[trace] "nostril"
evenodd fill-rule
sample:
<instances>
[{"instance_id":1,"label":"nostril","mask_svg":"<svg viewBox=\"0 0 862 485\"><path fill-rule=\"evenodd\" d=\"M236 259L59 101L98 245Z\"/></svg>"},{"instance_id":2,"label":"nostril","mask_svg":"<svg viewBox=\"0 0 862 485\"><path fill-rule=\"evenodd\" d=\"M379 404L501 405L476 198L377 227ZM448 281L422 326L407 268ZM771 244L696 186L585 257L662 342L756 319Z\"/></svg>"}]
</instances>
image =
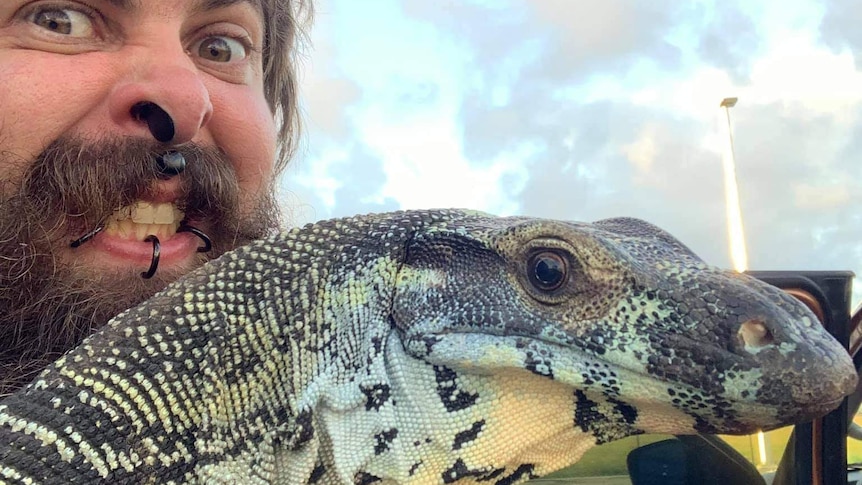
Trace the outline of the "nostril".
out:
<instances>
[{"instance_id":1,"label":"nostril","mask_svg":"<svg viewBox=\"0 0 862 485\"><path fill-rule=\"evenodd\" d=\"M742 323L737 334L747 348L757 349L774 343L774 337L771 331L767 328L763 322L757 319L752 319Z\"/></svg>"},{"instance_id":2,"label":"nostril","mask_svg":"<svg viewBox=\"0 0 862 485\"><path fill-rule=\"evenodd\" d=\"M155 103L149 102L139 102L131 107L130 113L136 120L146 122L151 133L156 140L163 143L167 143L173 139L175 135L175 128L173 120L169 114Z\"/></svg>"}]
</instances>

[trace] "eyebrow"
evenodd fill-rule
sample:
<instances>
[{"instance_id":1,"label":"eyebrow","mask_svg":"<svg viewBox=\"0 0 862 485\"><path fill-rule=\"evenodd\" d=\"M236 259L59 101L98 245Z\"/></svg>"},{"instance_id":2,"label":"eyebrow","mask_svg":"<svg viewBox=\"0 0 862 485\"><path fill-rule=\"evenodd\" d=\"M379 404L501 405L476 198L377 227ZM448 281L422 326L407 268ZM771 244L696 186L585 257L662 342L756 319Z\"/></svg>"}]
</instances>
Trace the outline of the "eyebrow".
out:
<instances>
[{"instance_id":1,"label":"eyebrow","mask_svg":"<svg viewBox=\"0 0 862 485\"><path fill-rule=\"evenodd\" d=\"M251 5L259 13L263 14L263 9L261 4L261 0L197 0L193 11L200 11L213 10L228 7L235 4L246 3ZM107 0L110 4L119 9L130 11L141 9L141 0Z\"/></svg>"},{"instance_id":2,"label":"eyebrow","mask_svg":"<svg viewBox=\"0 0 862 485\"><path fill-rule=\"evenodd\" d=\"M246 3L251 5L258 13L263 14L263 9L261 4L261 0L199 0L197 5L193 10L214 10L231 6L235 4Z\"/></svg>"},{"instance_id":3,"label":"eyebrow","mask_svg":"<svg viewBox=\"0 0 862 485\"><path fill-rule=\"evenodd\" d=\"M107 0L110 4L119 9L124 10L136 10L140 8L140 2L137 0Z\"/></svg>"}]
</instances>

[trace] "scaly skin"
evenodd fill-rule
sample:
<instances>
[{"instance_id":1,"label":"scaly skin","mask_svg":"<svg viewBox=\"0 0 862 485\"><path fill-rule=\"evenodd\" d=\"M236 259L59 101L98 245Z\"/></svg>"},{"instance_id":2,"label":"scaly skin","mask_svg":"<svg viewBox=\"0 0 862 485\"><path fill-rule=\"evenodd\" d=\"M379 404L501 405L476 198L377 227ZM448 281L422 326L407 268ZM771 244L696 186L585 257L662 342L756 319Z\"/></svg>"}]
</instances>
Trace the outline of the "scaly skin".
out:
<instances>
[{"instance_id":1,"label":"scaly skin","mask_svg":"<svg viewBox=\"0 0 862 485\"><path fill-rule=\"evenodd\" d=\"M122 314L43 373L34 383L0 403L0 482L5 483L452 483L517 483L573 463L591 446L637 433L746 433L810 419L835 408L857 380L848 354L822 330L809 310L782 292L749 277L709 267L671 236L640 220L614 219L588 224L520 218L499 218L474 212L441 210L393 213L320 222L239 249L189 275L145 303Z\"/></svg>"}]
</instances>

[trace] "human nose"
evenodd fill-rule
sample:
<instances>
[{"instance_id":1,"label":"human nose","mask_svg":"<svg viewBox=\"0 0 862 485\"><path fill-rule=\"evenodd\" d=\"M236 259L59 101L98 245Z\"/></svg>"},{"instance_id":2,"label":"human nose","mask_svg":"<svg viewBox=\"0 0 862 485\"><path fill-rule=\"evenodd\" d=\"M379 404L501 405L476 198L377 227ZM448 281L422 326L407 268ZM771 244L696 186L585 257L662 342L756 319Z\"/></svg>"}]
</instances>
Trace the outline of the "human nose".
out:
<instances>
[{"instance_id":1,"label":"human nose","mask_svg":"<svg viewBox=\"0 0 862 485\"><path fill-rule=\"evenodd\" d=\"M109 108L112 119L128 133L144 137L148 133L159 142L167 144L180 144L192 140L207 123L211 117L213 109L208 90L193 67L182 62L166 63L157 63L153 62L143 69L134 69L136 75L118 85L111 94Z\"/></svg>"}]
</instances>

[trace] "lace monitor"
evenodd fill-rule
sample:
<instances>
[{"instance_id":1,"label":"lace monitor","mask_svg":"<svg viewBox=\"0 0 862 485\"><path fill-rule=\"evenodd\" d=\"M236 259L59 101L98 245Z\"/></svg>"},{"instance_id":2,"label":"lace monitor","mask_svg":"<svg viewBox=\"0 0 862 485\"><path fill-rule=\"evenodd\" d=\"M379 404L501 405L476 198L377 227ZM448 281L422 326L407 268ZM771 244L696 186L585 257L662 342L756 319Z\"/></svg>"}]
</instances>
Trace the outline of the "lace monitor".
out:
<instances>
[{"instance_id":1,"label":"lace monitor","mask_svg":"<svg viewBox=\"0 0 862 485\"><path fill-rule=\"evenodd\" d=\"M779 290L746 276L708 266L675 238L648 223L624 217L587 224L517 217L499 218L471 211L437 210L359 216L308 225L235 250L191 273L141 305L123 313L45 371L28 386L0 403L0 483L482 483L513 484L572 464L591 446L638 433L746 433L810 419L832 410L855 387L856 375L848 353L821 328L809 310Z\"/></svg>"}]
</instances>

